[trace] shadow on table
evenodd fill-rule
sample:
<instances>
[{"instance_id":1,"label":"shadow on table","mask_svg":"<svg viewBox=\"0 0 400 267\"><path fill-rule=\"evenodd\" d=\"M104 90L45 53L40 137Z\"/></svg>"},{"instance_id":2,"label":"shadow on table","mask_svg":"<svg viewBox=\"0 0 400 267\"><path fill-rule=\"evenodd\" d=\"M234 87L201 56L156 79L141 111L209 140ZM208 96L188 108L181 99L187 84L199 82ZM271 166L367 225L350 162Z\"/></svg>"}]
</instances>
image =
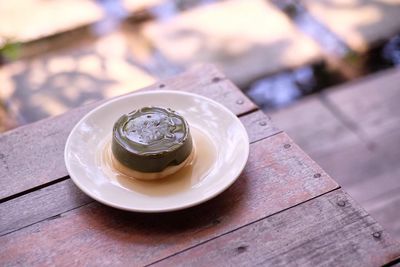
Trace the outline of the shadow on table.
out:
<instances>
[{"instance_id":1,"label":"shadow on table","mask_svg":"<svg viewBox=\"0 0 400 267\"><path fill-rule=\"evenodd\" d=\"M194 207L179 211L150 214L123 211L108 207L98 203L94 206L101 205L96 208L90 209L94 212L87 216L88 223L94 223L97 229L103 228L105 232L99 232L99 234L105 235L109 238L114 239L118 239L119 242L150 243L156 242L167 237L173 242L174 238L172 235L190 240L196 235L197 241L202 234L208 236L222 225L226 226L236 220L244 219L245 214L242 208L242 203L247 194L248 188L248 179L243 174L229 189L213 199ZM216 236L222 233L216 233Z\"/></svg>"}]
</instances>

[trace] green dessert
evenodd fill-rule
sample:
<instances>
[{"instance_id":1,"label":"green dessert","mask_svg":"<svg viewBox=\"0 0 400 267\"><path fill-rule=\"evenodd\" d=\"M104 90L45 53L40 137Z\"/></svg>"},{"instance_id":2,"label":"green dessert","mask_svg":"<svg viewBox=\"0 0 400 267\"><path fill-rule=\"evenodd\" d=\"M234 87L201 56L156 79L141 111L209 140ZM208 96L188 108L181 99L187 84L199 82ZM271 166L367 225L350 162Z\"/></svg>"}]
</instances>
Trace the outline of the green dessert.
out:
<instances>
[{"instance_id":1,"label":"green dessert","mask_svg":"<svg viewBox=\"0 0 400 267\"><path fill-rule=\"evenodd\" d=\"M112 145L112 153L115 159L121 164L123 168L131 170L136 174L144 174L144 177L159 178L165 175L158 175L146 176L146 174L162 173L169 167L173 168L182 165L188 158L192 151L193 146L188 124L182 116L178 114L173 110L159 107L144 107L122 116L116 121L113 128ZM171 171L167 172L168 176Z\"/></svg>"}]
</instances>

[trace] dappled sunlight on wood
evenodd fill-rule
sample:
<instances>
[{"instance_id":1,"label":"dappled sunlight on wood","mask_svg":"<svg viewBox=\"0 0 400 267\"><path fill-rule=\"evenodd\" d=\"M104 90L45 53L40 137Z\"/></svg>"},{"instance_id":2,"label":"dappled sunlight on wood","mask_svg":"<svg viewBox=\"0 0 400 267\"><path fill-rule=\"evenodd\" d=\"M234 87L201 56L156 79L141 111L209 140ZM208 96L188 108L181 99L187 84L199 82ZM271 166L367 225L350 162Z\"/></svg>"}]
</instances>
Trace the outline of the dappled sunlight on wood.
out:
<instances>
[{"instance_id":1,"label":"dappled sunlight on wood","mask_svg":"<svg viewBox=\"0 0 400 267\"><path fill-rule=\"evenodd\" d=\"M61 57L50 58L48 62L47 63L47 68L50 74L55 74L55 73L72 71L77 68L76 67L75 61L73 58L66 56L59 56Z\"/></svg>"},{"instance_id":2,"label":"dappled sunlight on wood","mask_svg":"<svg viewBox=\"0 0 400 267\"><path fill-rule=\"evenodd\" d=\"M400 31L400 0L380 0L376 1L368 0L355 0L351 1L333 0L303 0L309 10L317 19L325 24L354 50L358 52L366 52L372 44L390 37Z\"/></svg>"},{"instance_id":3,"label":"dappled sunlight on wood","mask_svg":"<svg viewBox=\"0 0 400 267\"><path fill-rule=\"evenodd\" d=\"M149 22L143 29L144 34L161 52L169 61L182 66L189 66L196 62L215 62L222 68L229 78L240 85L245 85L259 76L313 61L320 56L319 48L309 39L297 31L286 17L270 4L261 0L252 1L229 1L207 5L196 9L185 12L167 21L157 22Z\"/></svg>"},{"instance_id":4,"label":"dappled sunlight on wood","mask_svg":"<svg viewBox=\"0 0 400 267\"><path fill-rule=\"evenodd\" d=\"M59 0L55 1L41 0L0 0L0 37L7 37L22 42L27 42L77 28L95 23L101 20L104 16L104 11L100 5L95 1L89 0ZM126 9L128 13L138 12L152 7L166 0L121 0L122 4Z\"/></svg>"},{"instance_id":5,"label":"dappled sunlight on wood","mask_svg":"<svg viewBox=\"0 0 400 267\"><path fill-rule=\"evenodd\" d=\"M43 68L39 68L38 66L32 66L31 69L30 75L27 77L28 81L31 85L32 86L28 88L31 90L33 90L33 91L38 89L40 84L44 83L47 78L48 74L49 73L45 72Z\"/></svg>"},{"instance_id":6,"label":"dappled sunlight on wood","mask_svg":"<svg viewBox=\"0 0 400 267\"><path fill-rule=\"evenodd\" d=\"M32 108L39 108L43 111L48 114L54 115L63 113L69 109L64 104L53 97L51 96L43 95L37 94L39 95L33 95L30 100Z\"/></svg>"},{"instance_id":7,"label":"dappled sunlight on wood","mask_svg":"<svg viewBox=\"0 0 400 267\"><path fill-rule=\"evenodd\" d=\"M55 1L37 0L2 0L0 3L0 36L5 36L13 38L19 41L30 41L40 37L47 36L63 31L71 29L94 22L102 18L102 10L94 1L86 0L59 0Z\"/></svg>"},{"instance_id":8,"label":"dappled sunlight on wood","mask_svg":"<svg viewBox=\"0 0 400 267\"><path fill-rule=\"evenodd\" d=\"M70 101L77 101L79 97L80 93L78 89L77 91L77 88L72 86L64 86L63 91L64 96Z\"/></svg>"},{"instance_id":9,"label":"dappled sunlight on wood","mask_svg":"<svg viewBox=\"0 0 400 267\"><path fill-rule=\"evenodd\" d=\"M130 27L130 25L126 24L124 24L122 30L122 31L127 32L130 34L126 34L126 38L128 46L129 51L133 54L136 60L145 64L154 60L153 53L152 44L145 39L140 33L138 33L136 28L134 27Z\"/></svg>"},{"instance_id":10,"label":"dappled sunlight on wood","mask_svg":"<svg viewBox=\"0 0 400 267\"><path fill-rule=\"evenodd\" d=\"M88 72L94 74L92 75L101 74L102 70L100 58L95 55L84 55L77 63L77 67L80 71L84 72Z\"/></svg>"},{"instance_id":11,"label":"dappled sunlight on wood","mask_svg":"<svg viewBox=\"0 0 400 267\"><path fill-rule=\"evenodd\" d=\"M95 47L96 51L99 53L103 56L108 57L123 57L126 52L127 48L126 47L125 37L122 33L118 32L111 34L103 37L96 42Z\"/></svg>"},{"instance_id":12,"label":"dappled sunlight on wood","mask_svg":"<svg viewBox=\"0 0 400 267\"><path fill-rule=\"evenodd\" d=\"M60 114L71 108L102 99L116 96L133 91L146 86L154 82L154 78L131 63L126 41L123 35L116 33L99 39L93 46L86 45L70 50L51 53L47 55L27 61L22 61L7 65L0 69L0 80L2 87L0 98L11 102L14 110L28 123L43 118Z\"/></svg>"}]
</instances>

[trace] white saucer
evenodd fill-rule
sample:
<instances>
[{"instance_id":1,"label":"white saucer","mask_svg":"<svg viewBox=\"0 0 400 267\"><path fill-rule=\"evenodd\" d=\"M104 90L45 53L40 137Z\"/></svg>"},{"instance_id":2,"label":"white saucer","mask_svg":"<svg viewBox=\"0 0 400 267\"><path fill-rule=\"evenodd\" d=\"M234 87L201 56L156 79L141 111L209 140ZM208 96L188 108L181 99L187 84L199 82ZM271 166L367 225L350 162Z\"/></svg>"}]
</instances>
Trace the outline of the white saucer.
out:
<instances>
[{"instance_id":1,"label":"white saucer","mask_svg":"<svg viewBox=\"0 0 400 267\"><path fill-rule=\"evenodd\" d=\"M249 150L249 140L246 130L238 118L226 108L213 100L194 94L183 92L162 90L164 91L156 91L135 93L114 99L96 108L83 117L72 130L67 140L65 148L65 164L72 180L83 192L101 203L120 209L141 212L163 212L177 210L193 206L209 200L225 190L236 180L244 168L248 158ZM189 170L184 173L184 177L171 177L159 182L148 182L122 178L107 171L98 160L103 152L105 145L110 139L114 122L123 114L145 106L155 106L168 107L180 113L188 122L193 132L193 137L196 149L198 160L193 162L193 168L204 168L193 172ZM215 160L210 160L209 153L211 149L206 149L199 140L198 136L207 137L214 151ZM205 161L200 164L201 160Z\"/></svg>"}]
</instances>

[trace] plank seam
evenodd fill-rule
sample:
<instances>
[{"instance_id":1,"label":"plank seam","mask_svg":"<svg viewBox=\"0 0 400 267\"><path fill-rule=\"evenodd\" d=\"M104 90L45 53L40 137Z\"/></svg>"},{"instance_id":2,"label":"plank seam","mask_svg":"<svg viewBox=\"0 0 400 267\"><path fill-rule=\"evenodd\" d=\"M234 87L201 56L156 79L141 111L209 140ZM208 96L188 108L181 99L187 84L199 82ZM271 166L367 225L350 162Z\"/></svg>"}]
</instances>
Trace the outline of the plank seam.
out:
<instances>
[{"instance_id":1,"label":"plank seam","mask_svg":"<svg viewBox=\"0 0 400 267\"><path fill-rule=\"evenodd\" d=\"M308 240L290 249L271 257L265 259L261 262L257 264L261 265L265 265L267 261L286 254L290 253L290 251L294 250L305 245L305 244L310 243L316 239L317 238L313 238L313 239ZM343 227L345 227L350 226L356 223L360 220L362 220L367 217L372 217L368 214L363 216L362 216L355 221L350 222L350 223ZM375 222L368 224L364 225L362 229L366 229L371 227L375 225L379 225L379 223L375 221ZM329 242L329 243L319 247L315 249L315 251L319 250L323 248L328 247L336 243L332 242ZM355 237L361 234L359 232L358 234L350 235L346 238L341 240L343 241L350 240ZM330 232L324 234L329 234L334 232L336 231L328 231ZM352 213L351 215L352 215L356 213Z\"/></svg>"},{"instance_id":2,"label":"plank seam","mask_svg":"<svg viewBox=\"0 0 400 267\"><path fill-rule=\"evenodd\" d=\"M47 183L42 184L38 186L23 191L16 194L11 195L6 197L2 199L0 199L0 204L17 198L28 194L33 192L47 187L58 183L66 180L70 178L69 175L65 175L67 176L62 177ZM282 133L285 132L281 130L277 132L264 137L259 139L253 140L255 141L250 142L250 144L253 144Z\"/></svg>"},{"instance_id":3,"label":"plank seam","mask_svg":"<svg viewBox=\"0 0 400 267\"><path fill-rule=\"evenodd\" d=\"M284 133L284 131L282 130L278 130L280 131L271 134L267 136L263 137L259 139L257 139L254 141L250 142L250 144L253 144L260 141L267 139L279 134Z\"/></svg>"},{"instance_id":4,"label":"plank seam","mask_svg":"<svg viewBox=\"0 0 400 267\"><path fill-rule=\"evenodd\" d=\"M56 214L38 221L32 223L19 228L8 232L4 232L0 234L0 237L3 237L9 234L19 231L23 229L34 225L45 221L55 219L62 216L62 214L63 214L85 206L95 202L95 200L93 200L89 202L64 211L58 214Z\"/></svg>"},{"instance_id":5,"label":"plank seam","mask_svg":"<svg viewBox=\"0 0 400 267\"><path fill-rule=\"evenodd\" d=\"M0 201L0 204L23 196L34 192L35 191L45 188L70 179L69 175L60 178L55 180L51 182L41 185L8 197ZM47 220L52 217L64 214L84 206L95 202L94 200L84 204L64 211L60 213L32 223L5 233L0 234L0 236L4 236L41 222ZM283 133L285 132L281 130L277 132L251 142L249 144L254 144L261 141ZM299 203L292 207L294 207L300 204L330 192L342 188L338 184L337 187L329 191L316 196L312 198ZM258 221L283 211L287 209L292 208L290 207L287 208L257 220ZM235 230L230 231L236 231Z\"/></svg>"},{"instance_id":6,"label":"plank seam","mask_svg":"<svg viewBox=\"0 0 400 267\"><path fill-rule=\"evenodd\" d=\"M68 174L65 176L57 179L37 186L20 192L6 197L2 199L0 199L0 204L11 200L28 194L33 192L44 188L66 180L70 178ZM250 142L250 144L254 144L255 143L271 137L281 133L284 132L281 130L277 132L266 136L262 138L254 140L255 141ZM258 111L258 109L256 109L249 113L252 113ZM240 115L240 116L249 115L247 114L242 114L244 115Z\"/></svg>"},{"instance_id":7,"label":"plank seam","mask_svg":"<svg viewBox=\"0 0 400 267\"><path fill-rule=\"evenodd\" d=\"M237 117L240 117L248 115L255 112L259 110L259 109L260 108L256 107L254 108L253 108L249 110L238 114Z\"/></svg>"},{"instance_id":8,"label":"plank seam","mask_svg":"<svg viewBox=\"0 0 400 267\"><path fill-rule=\"evenodd\" d=\"M6 197L1 199L0 200L0 204L11 200L28 194L33 192L47 187L69 179L69 175L67 175L62 177L51 181L31 188L17 193Z\"/></svg>"},{"instance_id":9,"label":"plank seam","mask_svg":"<svg viewBox=\"0 0 400 267\"><path fill-rule=\"evenodd\" d=\"M298 206L302 204L332 192L340 189L342 188L338 185L337 187L333 189L318 195L287 208L283 209L279 211L266 216L260 218L251 222L240 226L216 236L204 241L186 248L180 251L174 253L161 259L155 261L146 265L143 265L146 267L154 265L163 261L190 250L194 248L205 244L216 239L234 232L243 228L251 225L261 221L272 216Z\"/></svg>"},{"instance_id":10,"label":"plank seam","mask_svg":"<svg viewBox=\"0 0 400 267\"><path fill-rule=\"evenodd\" d=\"M382 267L386 267L395 266L398 264L400 264L400 256L398 256L398 257L394 259L388 263L382 266Z\"/></svg>"}]
</instances>

